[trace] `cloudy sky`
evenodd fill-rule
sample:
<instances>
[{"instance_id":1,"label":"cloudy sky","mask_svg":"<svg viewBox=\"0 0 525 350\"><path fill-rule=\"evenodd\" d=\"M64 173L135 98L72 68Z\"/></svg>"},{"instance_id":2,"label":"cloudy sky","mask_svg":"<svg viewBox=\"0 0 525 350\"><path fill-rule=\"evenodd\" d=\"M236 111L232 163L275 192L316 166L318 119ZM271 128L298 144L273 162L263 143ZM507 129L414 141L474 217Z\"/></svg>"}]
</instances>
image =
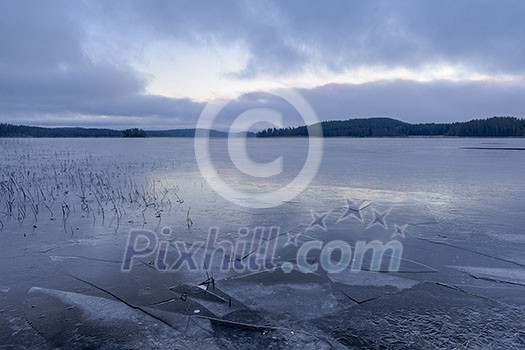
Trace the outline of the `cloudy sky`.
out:
<instances>
[{"instance_id":1,"label":"cloudy sky","mask_svg":"<svg viewBox=\"0 0 525 350\"><path fill-rule=\"evenodd\" d=\"M273 101L257 91L270 91L283 83L301 93L324 120L377 116L388 116L410 122L444 122L500 115L525 116L525 1L516 0L340 1L146 1L138 0L116 1L2 0L0 4L0 122L48 126L144 127L148 129L193 127L205 105L211 101L233 100L230 112L236 113L264 101L271 108Z\"/></svg>"}]
</instances>

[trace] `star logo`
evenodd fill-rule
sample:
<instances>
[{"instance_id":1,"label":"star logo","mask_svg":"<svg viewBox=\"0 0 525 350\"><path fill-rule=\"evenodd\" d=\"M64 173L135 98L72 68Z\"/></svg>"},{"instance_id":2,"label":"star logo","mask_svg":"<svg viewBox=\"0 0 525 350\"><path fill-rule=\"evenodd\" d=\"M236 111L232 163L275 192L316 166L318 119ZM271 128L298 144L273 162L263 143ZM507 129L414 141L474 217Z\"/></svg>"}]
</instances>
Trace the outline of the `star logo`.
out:
<instances>
[{"instance_id":1,"label":"star logo","mask_svg":"<svg viewBox=\"0 0 525 350\"><path fill-rule=\"evenodd\" d=\"M372 214L373 212L374 217L372 221L367 227L367 229L368 229L376 225L379 225L385 229L389 228L387 226L386 217L390 214L391 210L391 209L388 210L382 213L379 212L374 209L372 209Z\"/></svg>"},{"instance_id":2,"label":"star logo","mask_svg":"<svg viewBox=\"0 0 525 350\"><path fill-rule=\"evenodd\" d=\"M323 214L319 214L313 211L311 211L312 218L312 222L310 224L307 228L307 230L316 226L318 226L323 230L326 232L327 228L325 223L326 217L330 214L331 210Z\"/></svg>"},{"instance_id":3,"label":"star logo","mask_svg":"<svg viewBox=\"0 0 525 350\"><path fill-rule=\"evenodd\" d=\"M287 240L285 244L284 245L285 247L289 245L294 245L292 246L298 247L297 238L298 238L300 234L294 234L290 232L287 232Z\"/></svg>"},{"instance_id":4,"label":"star logo","mask_svg":"<svg viewBox=\"0 0 525 350\"><path fill-rule=\"evenodd\" d=\"M371 203L364 200L352 200L348 198L346 198L347 208L346 210L338 220L337 223L338 223L344 220L348 217L353 217L360 221L361 222L363 222L363 218L361 213L361 209L362 210L369 206Z\"/></svg>"},{"instance_id":5,"label":"star logo","mask_svg":"<svg viewBox=\"0 0 525 350\"><path fill-rule=\"evenodd\" d=\"M401 236L402 238L406 238L406 230L408 226L408 224L400 225L394 224L395 228L395 231L391 238L398 237L396 236Z\"/></svg>"}]
</instances>

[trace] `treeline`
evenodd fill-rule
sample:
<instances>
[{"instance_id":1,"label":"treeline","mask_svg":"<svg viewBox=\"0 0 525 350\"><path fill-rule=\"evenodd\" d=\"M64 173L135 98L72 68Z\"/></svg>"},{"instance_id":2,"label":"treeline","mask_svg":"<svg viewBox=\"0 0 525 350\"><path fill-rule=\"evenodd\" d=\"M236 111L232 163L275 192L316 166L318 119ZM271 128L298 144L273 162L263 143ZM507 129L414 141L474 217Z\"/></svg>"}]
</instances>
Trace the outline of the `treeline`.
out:
<instances>
[{"instance_id":1,"label":"treeline","mask_svg":"<svg viewBox=\"0 0 525 350\"><path fill-rule=\"evenodd\" d=\"M410 124L390 118L375 118L353 119L341 121L326 121L321 123L324 137L386 137L431 136L482 137L525 137L525 120L513 117L494 117L487 119L477 119L466 122ZM139 137L195 137L195 129L182 129L147 131L140 129L131 129L121 130L90 128L51 128L6 124L0 124L0 137ZM279 129L273 128L258 132L255 136L260 137L301 137L308 136L308 130L306 126L299 126ZM228 137L229 133L210 129L210 137ZM251 132L247 136L254 136Z\"/></svg>"},{"instance_id":2,"label":"treeline","mask_svg":"<svg viewBox=\"0 0 525 350\"><path fill-rule=\"evenodd\" d=\"M493 117L486 119L477 119L466 122L446 123L434 123L412 124L389 118L376 118L352 119L341 121L329 121L321 122L324 137L397 137L420 136L483 137L525 137L525 119L521 119L513 117ZM279 128L272 128L257 133L256 137L299 137L308 136L308 130L306 126Z\"/></svg>"},{"instance_id":3,"label":"treeline","mask_svg":"<svg viewBox=\"0 0 525 350\"><path fill-rule=\"evenodd\" d=\"M146 137L146 133L143 129L133 128L131 129L127 129L122 131L122 135L123 137L136 138L142 138Z\"/></svg>"},{"instance_id":4,"label":"treeline","mask_svg":"<svg viewBox=\"0 0 525 350\"><path fill-rule=\"evenodd\" d=\"M121 137L132 138L155 137L194 137L196 133L196 129L181 129L159 130L146 130L135 128L121 130L90 128L53 128L26 126L22 125L0 124L0 137L37 137L45 138L68 137ZM215 138L228 137L230 133L211 129L208 136ZM255 133L249 132L247 136L254 137Z\"/></svg>"},{"instance_id":5,"label":"treeline","mask_svg":"<svg viewBox=\"0 0 525 350\"><path fill-rule=\"evenodd\" d=\"M146 131L147 137L195 137L196 133L198 137L199 135L198 131L206 131L206 129L172 129L170 130L158 130ZM235 136L244 135L244 133L232 133L224 131L220 131L211 129L209 132L209 137L214 138L223 138L231 136ZM255 137L255 133L251 132L247 132L246 135L248 137Z\"/></svg>"},{"instance_id":6,"label":"treeline","mask_svg":"<svg viewBox=\"0 0 525 350\"><path fill-rule=\"evenodd\" d=\"M147 136L154 137L194 137L197 129L172 129L170 130L161 130L147 131ZM209 137L227 137L229 133L215 130L210 130Z\"/></svg>"},{"instance_id":7,"label":"treeline","mask_svg":"<svg viewBox=\"0 0 525 350\"><path fill-rule=\"evenodd\" d=\"M4 124L0 124L0 137L51 137L49 138L58 137L122 137L124 132L110 129L86 128L50 128L26 126L20 125Z\"/></svg>"}]
</instances>

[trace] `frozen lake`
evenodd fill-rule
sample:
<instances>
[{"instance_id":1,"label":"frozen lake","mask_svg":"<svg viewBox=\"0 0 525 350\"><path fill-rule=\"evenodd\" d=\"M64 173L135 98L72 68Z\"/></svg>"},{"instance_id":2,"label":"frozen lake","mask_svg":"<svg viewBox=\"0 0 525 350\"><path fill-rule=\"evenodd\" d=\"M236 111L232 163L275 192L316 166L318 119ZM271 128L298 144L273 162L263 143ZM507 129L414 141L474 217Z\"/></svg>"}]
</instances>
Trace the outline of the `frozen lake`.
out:
<instances>
[{"instance_id":1,"label":"frozen lake","mask_svg":"<svg viewBox=\"0 0 525 350\"><path fill-rule=\"evenodd\" d=\"M297 197L277 207L262 209L243 207L225 200L210 187L195 161L193 138L143 139L0 139L0 347L55 348L247 348L413 348L480 349L525 347L525 159L524 139L445 139L439 138L325 139L322 162L315 180ZM159 271L154 255L133 259L131 272L121 272L129 230L138 229L167 233L167 242L183 242L189 247L196 241L205 240L211 227L219 228L221 239L235 244L243 239L238 229L262 227L268 235L265 242L275 242L274 268L264 267L257 273L220 269L216 260L203 271ZM226 139L210 139L211 158L219 176L226 184L251 194L265 193L291 181L303 166L308 147L306 139L253 139L248 139L248 153L257 162L268 162L282 155L284 173L268 178L252 178L238 171L228 157ZM384 264L377 270L366 257L359 272L348 268L336 273L321 271L309 274L297 268L297 251L304 243L318 241L324 244L336 240L347 242L354 250L359 241L399 242L403 249L399 270L389 271ZM257 250L231 257L242 266ZM177 257L171 249L166 258L172 263ZM283 264L294 267L290 274L281 270ZM279 227L279 234L269 235L270 227ZM314 253L309 257L312 264L320 259ZM354 211L348 201L360 204ZM238 201L258 201L249 196Z\"/></svg>"}]
</instances>

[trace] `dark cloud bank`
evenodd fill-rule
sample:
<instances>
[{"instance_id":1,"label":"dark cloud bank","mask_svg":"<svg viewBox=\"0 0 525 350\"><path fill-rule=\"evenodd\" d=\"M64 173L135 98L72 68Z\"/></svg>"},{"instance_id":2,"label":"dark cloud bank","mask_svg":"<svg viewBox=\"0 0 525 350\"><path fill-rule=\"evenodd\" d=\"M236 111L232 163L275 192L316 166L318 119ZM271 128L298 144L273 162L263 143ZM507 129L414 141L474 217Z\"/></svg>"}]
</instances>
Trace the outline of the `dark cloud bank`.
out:
<instances>
[{"instance_id":1,"label":"dark cloud bank","mask_svg":"<svg viewBox=\"0 0 525 350\"><path fill-rule=\"evenodd\" d=\"M174 99L145 93L148 80L117 54L93 56L86 48L90 28L97 28L140 45L155 40L176 40L194 44L239 42L252 54L244 70L235 73L239 79L249 79L259 75L290 76L310 65L325 66L336 72L365 65L416 68L442 62L464 66L489 74L505 74L517 77L514 81L457 82L445 81L420 82L395 80L361 84L331 84L311 89L298 89L315 108L322 119L340 119L354 117L389 116L409 122L444 122L496 115L525 116L524 96L525 28L525 2L518 1L332 1L321 3L294 1L261 3L244 1L208 2L166 1L86 2L44 1L0 1L0 122L41 125L168 128L193 126L205 104L186 99ZM233 114L253 106L256 94L234 102L229 111ZM266 104L278 108L279 101L271 99Z\"/></svg>"}]
</instances>

